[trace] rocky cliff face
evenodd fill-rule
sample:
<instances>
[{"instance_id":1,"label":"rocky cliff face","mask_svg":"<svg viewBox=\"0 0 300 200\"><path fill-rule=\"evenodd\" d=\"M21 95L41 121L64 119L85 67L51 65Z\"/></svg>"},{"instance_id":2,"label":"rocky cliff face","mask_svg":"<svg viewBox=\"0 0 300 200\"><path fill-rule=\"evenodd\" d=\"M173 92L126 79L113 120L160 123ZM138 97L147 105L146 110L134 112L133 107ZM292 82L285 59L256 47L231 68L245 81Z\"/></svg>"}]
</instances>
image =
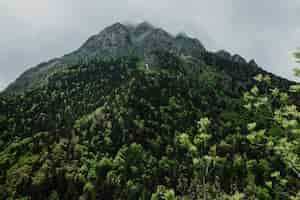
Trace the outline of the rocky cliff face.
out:
<instances>
[{"instance_id":1,"label":"rocky cliff face","mask_svg":"<svg viewBox=\"0 0 300 200\"><path fill-rule=\"evenodd\" d=\"M197 39L193 39L188 37L180 36L175 37L170 34L162 29L153 26L145 22L135 26L128 26L118 23L108 27L98 34L91 37L80 49L75 52L70 54L71 57L75 56L86 57L114 57L112 58L123 56L132 55L132 54L144 57L144 58L150 55L154 51L162 50L163 51L169 51L178 54L184 54L197 56L201 56L205 49L201 43Z\"/></svg>"}]
</instances>

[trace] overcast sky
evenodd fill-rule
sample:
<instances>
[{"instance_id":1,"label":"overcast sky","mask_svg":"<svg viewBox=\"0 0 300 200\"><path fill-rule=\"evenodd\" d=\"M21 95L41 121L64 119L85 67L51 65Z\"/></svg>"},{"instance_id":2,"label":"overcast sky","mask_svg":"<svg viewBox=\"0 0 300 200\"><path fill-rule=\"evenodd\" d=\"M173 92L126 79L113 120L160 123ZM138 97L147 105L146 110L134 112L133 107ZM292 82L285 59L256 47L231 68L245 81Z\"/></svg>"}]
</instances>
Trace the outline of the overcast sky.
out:
<instances>
[{"instance_id":1,"label":"overcast sky","mask_svg":"<svg viewBox=\"0 0 300 200\"><path fill-rule=\"evenodd\" d=\"M191 36L196 37L203 43L208 50L214 50L225 49L233 53L238 53L248 59L254 58L261 67L285 78L293 79L292 70L296 65L291 55L300 45L300 0L187 0L111 0L107 1L99 0L0 0L0 89L6 87L8 83L14 80L25 70L41 62L46 61L54 57L59 57L76 49L90 36L97 33L107 26L117 22L130 22L134 23L146 21L163 28L172 33L184 32Z\"/></svg>"}]
</instances>

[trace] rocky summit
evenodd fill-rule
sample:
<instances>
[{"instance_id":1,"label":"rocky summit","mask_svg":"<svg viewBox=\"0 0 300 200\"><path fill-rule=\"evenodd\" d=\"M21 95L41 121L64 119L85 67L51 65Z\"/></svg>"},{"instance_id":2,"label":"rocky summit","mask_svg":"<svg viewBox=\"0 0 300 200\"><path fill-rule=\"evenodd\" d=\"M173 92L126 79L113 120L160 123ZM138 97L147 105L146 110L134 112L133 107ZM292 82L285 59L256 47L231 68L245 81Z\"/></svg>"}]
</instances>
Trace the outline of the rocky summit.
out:
<instances>
[{"instance_id":1,"label":"rocky summit","mask_svg":"<svg viewBox=\"0 0 300 200\"><path fill-rule=\"evenodd\" d=\"M162 29L153 26L146 22L145 22L135 26L124 25L120 23L114 24L106 28L98 34L91 37L77 50L60 58L54 59L39 65L27 71L18 78L17 81L10 85L7 90L11 92L20 91L36 87L47 82L49 75L54 71L61 69L66 65L75 63L81 60L91 60L95 58L113 58L134 55L142 57L149 60L153 51L161 50L171 52L176 54L191 55L197 57L201 56L205 51L205 49L198 39L180 36L175 37Z\"/></svg>"}]
</instances>

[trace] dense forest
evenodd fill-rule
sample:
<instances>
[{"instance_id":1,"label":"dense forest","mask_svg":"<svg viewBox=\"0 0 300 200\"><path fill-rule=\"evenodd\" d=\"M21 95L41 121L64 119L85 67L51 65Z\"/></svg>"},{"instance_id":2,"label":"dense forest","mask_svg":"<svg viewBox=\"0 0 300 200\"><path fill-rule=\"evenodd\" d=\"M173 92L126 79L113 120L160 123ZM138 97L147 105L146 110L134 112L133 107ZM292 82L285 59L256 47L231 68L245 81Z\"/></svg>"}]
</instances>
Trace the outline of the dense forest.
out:
<instances>
[{"instance_id":1,"label":"dense forest","mask_svg":"<svg viewBox=\"0 0 300 200\"><path fill-rule=\"evenodd\" d=\"M204 62L195 70L189 71L189 58L181 57L171 53L157 52L158 61L155 66L148 66L143 59L133 56L110 59L83 60L52 73L47 84L18 94L0 93L0 199L18 200L41 199L57 200L62 199L150 199L154 200L237 199L300 199L300 114L297 102L300 87L290 82L280 82L278 78L267 73L261 73L253 68L242 68L238 66L228 66L233 79L228 79L228 73L219 68L224 60L213 60L209 53L204 58Z\"/></svg>"}]
</instances>

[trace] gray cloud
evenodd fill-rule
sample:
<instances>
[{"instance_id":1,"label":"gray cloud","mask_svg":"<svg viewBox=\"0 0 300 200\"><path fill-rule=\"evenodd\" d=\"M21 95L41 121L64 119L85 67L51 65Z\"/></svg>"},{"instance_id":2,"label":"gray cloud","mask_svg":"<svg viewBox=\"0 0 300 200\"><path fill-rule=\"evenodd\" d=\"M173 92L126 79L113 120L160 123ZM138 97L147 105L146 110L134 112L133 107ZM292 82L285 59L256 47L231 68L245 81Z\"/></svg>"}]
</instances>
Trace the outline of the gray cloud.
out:
<instances>
[{"instance_id":1,"label":"gray cloud","mask_svg":"<svg viewBox=\"0 0 300 200\"><path fill-rule=\"evenodd\" d=\"M171 0L154 0L150 1L142 0L112 0L108 1L92 0L87 1L79 0L28 0L24 1L14 0L1 0L0 5L0 24L1 28L0 47L0 89L5 87L25 70L41 62L52 58L61 56L79 47L89 36L98 32L106 26L118 21L136 23L146 20L175 34L183 31L192 36L199 38L209 50L226 49L234 53L239 53L248 59L255 58L260 65L267 70L293 80L292 69L295 65L291 54L300 44L300 21L300 0L294 0L285 1L279 0L254 0L250 1L230 0L191 0L187 1Z\"/></svg>"}]
</instances>

